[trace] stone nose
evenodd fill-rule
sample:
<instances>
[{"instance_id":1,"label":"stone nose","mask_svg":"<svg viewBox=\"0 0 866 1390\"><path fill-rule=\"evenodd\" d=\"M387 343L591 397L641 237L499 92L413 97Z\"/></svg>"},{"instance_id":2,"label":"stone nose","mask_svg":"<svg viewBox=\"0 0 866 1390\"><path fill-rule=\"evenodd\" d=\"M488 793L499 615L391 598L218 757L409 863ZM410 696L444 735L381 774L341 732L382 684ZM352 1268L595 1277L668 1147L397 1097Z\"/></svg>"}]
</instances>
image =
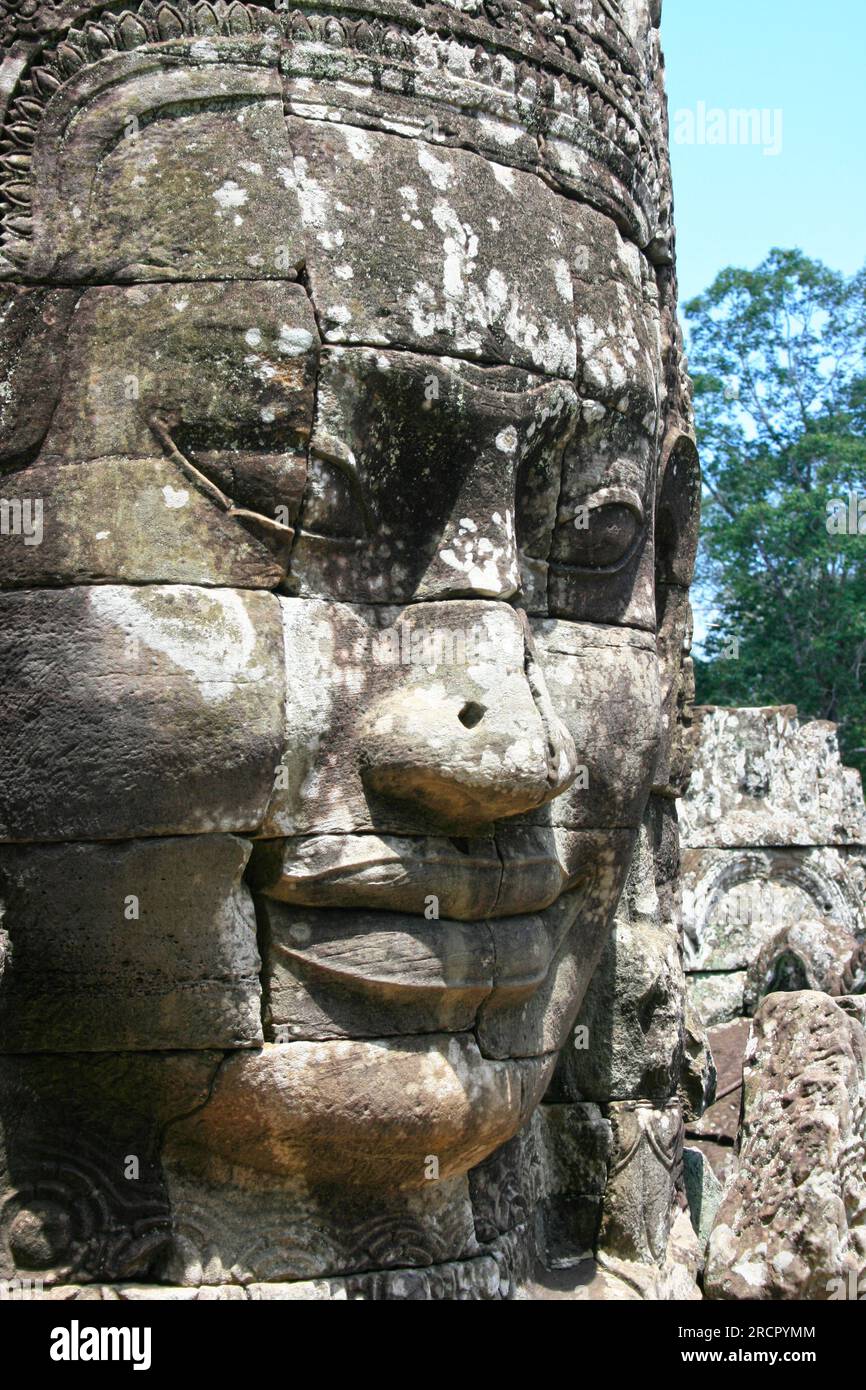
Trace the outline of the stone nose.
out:
<instances>
[{"instance_id":1,"label":"stone nose","mask_svg":"<svg viewBox=\"0 0 866 1390\"><path fill-rule=\"evenodd\" d=\"M361 741L363 781L369 792L421 808L445 827L468 829L531 810L563 793L577 773L577 758L572 736L554 713L523 614L512 614L523 639L520 665L509 661L505 651L497 674L497 660L450 674L447 680L410 681L380 699L366 713Z\"/></svg>"}]
</instances>

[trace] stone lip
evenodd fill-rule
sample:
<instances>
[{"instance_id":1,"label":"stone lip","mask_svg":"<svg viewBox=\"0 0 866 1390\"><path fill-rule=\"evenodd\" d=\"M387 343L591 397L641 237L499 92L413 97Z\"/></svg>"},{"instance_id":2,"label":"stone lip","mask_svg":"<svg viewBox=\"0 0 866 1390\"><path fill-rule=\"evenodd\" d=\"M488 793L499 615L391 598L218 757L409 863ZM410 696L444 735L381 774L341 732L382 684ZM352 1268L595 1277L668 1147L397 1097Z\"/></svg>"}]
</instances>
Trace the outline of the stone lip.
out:
<instances>
[{"instance_id":1,"label":"stone lip","mask_svg":"<svg viewBox=\"0 0 866 1390\"><path fill-rule=\"evenodd\" d=\"M558 911L503 919L496 929L486 922L464 924L445 920L427 921L415 915L312 911L288 929L288 939L280 944L279 954L294 963L322 986L344 984L361 991L379 992L385 978L393 988L411 992L417 987L411 978L402 978L398 972L401 954L409 942L426 944L440 966L435 990L443 996L450 991L464 992L470 983L482 990L482 998L508 1003L533 994L545 980L562 939L579 914L580 904L575 896ZM386 970L372 946L393 939L393 976Z\"/></svg>"},{"instance_id":2,"label":"stone lip","mask_svg":"<svg viewBox=\"0 0 866 1390\"><path fill-rule=\"evenodd\" d=\"M338 834L288 837L278 841L258 841L250 877L255 888L270 898L300 906L374 910L431 920L431 912L460 921L486 921L543 911L579 881L586 868L580 845L563 844L552 829L519 839L504 862L499 837L434 837L363 834ZM435 886L435 902L429 895Z\"/></svg>"},{"instance_id":3,"label":"stone lip","mask_svg":"<svg viewBox=\"0 0 866 1390\"><path fill-rule=\"evenodd\" d=\"M300 904L268 892L257 894L260 940L264 961L265 1035L279 1040L418 1035L477 1027L482 1052L495 1058L536 1057L560 1049L596 962L626 871L632 836L620 834L609 847L588 844L584 876L542 911L497 917L477 913L463 921L452 914L459 902L444 876L424 913Z\"/></svg>"}]
</instances>

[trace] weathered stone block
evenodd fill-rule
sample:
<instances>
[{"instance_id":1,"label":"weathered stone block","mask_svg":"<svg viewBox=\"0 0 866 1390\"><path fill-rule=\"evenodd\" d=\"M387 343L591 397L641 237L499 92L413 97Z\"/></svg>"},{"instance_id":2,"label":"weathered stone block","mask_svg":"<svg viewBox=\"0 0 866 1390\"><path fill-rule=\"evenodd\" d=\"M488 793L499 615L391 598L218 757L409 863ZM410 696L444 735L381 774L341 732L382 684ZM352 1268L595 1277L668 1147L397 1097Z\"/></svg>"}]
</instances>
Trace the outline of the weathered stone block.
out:
<instances>
[{"instance_id":1,"label":"weathered stone block","mask_svg":"<svg viewBox=\"0 0 866 1390\"><path fill-rule=\"evenodd\" d=\"M567 892L538 917L549 943L538 961L535 989L528 999L524 991L515 991L511 998L506 990L482 1004L476 1032L484 1054L495 1057L520 1056L538 1057L557 1052L565 1044L604 947L610 919L626 876L633 842L631 832L604 835L589 835L577 844L586 851L586 871L573 892ZM505 921L494 924L498 942L508 925Z\"/></svg>"},{"instance_id":2,"label":"weathered stone block","mask_svg":"<svg viewBox=\"0 0 866 1390\"><path fill-rule=\"evenodd\" d=\"M860 887L849 871L849 862L834 846L815 848L688 849L683 852L683 900L686 964L691 971L722 972L745 970L756 960L763 946L780 930L807 920L824 920L857 937L865 931Z\"/></svg>"},{"instance_id":3,"label":"weathered stone block","mask_svg":"<svg viewBox=\"0 0 866 1390\"><path fill-rule=\"evenodd\" d=\"M578 403L574 387L506 367L479 367L456 358L381 349L327 347L323 353L307 491L292 560L292 585L302 596L381 604L471 596L503 599L515 593L519 583L515 504L518 479L538 494L548 528L554 524L560 455L573 429ZM393 479L398 472L408 480L406 489L395 489Z\"/></svg>"},{"instance_id":4,"label":"weathered stone block","mask_svg":"<svg viewBox=\"0 0 866 1390\"><path fill-rule=\"evenodd\" d=\"M563 790L574 774L575 756L571 738L556 712L536 698L525 668L534 659L520 615L503 604L462 601L417 605L401 610L283 598L287 670L286 755L263 830L267 836L372 831L414 835L452 829L471 836L480 827L489 834L490 822L544 803Z\"/></svg>"},{"instance_id":5,"label":"weathered stone block","mask_svg":"<svg viewBox=\"0 0 866 1390\"><path fill-rule=\"evenodd\" d=\"M563 1050L558 1067L558 1085L564 1095L604 1103L610 1100L647 1100L663 1106L676 1090L684 1054L684 983L676 925L661 918L654 880L654 860L649 829L643 826L622 899L600 961L590 983L577 1017L572 1043Z\"/></svg>"},{"instance_id":6,"label":"weathered stone block","mask_svg":"<svg viewBox=\"0 0 866 1390\"><path fill-rule=\"evenodd\" d=\"M107 457L163 457L165 431L184 454L188 452L205 474L229 465L241 453L279 454L306 444L312 425L318 333L311 303L300 285L264 280L248 284L201 283L107 286L85 290L79 299L69 333L65 378L42 453L44 461L78 461Z\"/></svg>"},{"instance_id":7,"label":"weathered stone block","mask_svg":"<svg viewBox=\"0 0 866 1390\"><path fill-rule=\"evenodd\" d=\"M827 921L807 919L783 927L766 941L747 972L744 994L744 1012L752 1015L765 995L780 991L815 990L837 997L866 990L866 952L863 945L848 931Z\"/></svg>"},{"instance_id":8,"label":"weathered stone block","mask_svg":"<svg viewBox=\"0 0 866 1390\"><path fill-rule=\"evenodd\" d=\"M686 976L687 995L696 1012L706 1027L721 1025L743 1017L745 1012L744 993L747 975L745 971L735 971L728 973L691 973Z\"/></svg>"},{"instance_id":9,"label":"weathered stone block","mask_svg":"<svg viewBox=\"0 0 866 1390\"><path fill-rule=\"evenodd\" d=\"M50 424L52 413L62 386L67 328L79 295L72 289L32 287L10 284L0 287L0 426L0 458L4 465L26 462L40 446ZM3 490L7 496L8 479L3 477Z\"/></svg>"},{"instance_id":10,"label":"weathered stone block","mask_svg":"<svg viewBox=\"0 0 866 1390\"><path fill-rule=\"evenodd\" d=\"M64 87L42 125L34 150L33 246L27 261L31 275L76 280L252 279L292 274L303 261L303 231L291 187L292 158L283 115L275 48L270 58L211 34L202 44L183 45L165 64L145 60L136 52L119 52Z\"/></svg>"},{"instance_id":11,"label":"weathered stone block","mask_svg":"<svg viewBox=\"0 0 866 1390\"><path fill-rule=\"evenodd\" d=\"M606 1255L629 1262L663 1265L666 1259L675 1207L675 1182L682 1151L682 1115L677 1101L658 1109L647 1103L626 1101L612 1103L607 1110L612 1132L611 1170L604 1196L604 1212L599 1242Z\"/></svg>"},{"instance_id":12,"label":"weathered stone block","mask_svg":"<svg viewBox=\"0 0 866 1390\"><path fill-rule=\"evenodd\" d=\"M489 1244L505 1233L527 1225L533 1233L533 1244L546 1269L569 1268L592 1256L600 1223L602 1197L607 1176L611 1129L596 1106L544 1104L533 1114L532 1123L469 1174L474 1219L479 1239Z\"/></svg>"},{"instance_id":13,"label":"weathered stone block","mask_svg":"<svg viewBox=\"0 0 866 1390\"><path fill-rule=\"evenodd\" d=\"M866 1272L866 1183L864 1179L864 1109L866 1105L866 1033L860 1023L824 994L807 991L766 996L753 1021L744 1069L744 1111L737 1176L727 1187L710 1237L705 1284L707 1297L731 1299L828 1299L844 1297L850 1275L856 1288Z\"/></svg>"},{"instance_id":14,"label":"weathered stone block","mask_svg":"<svg viewBox=\"0 0 866 1390\"><path fill-rule=\"evenodd\" d=\"M261 994L255 916L249 892L240 881L250 847L234 837L197 836L121 843L0 847L0 911L4 949L0 972L0 1049L8 1052L131 1051L249 1046L261 1041Z\"/></svg>"},{"instance_id":15,"label":"weathered stone block","mask_svg":"<svg viewBox=\"0 0 866 1390\"><path fill-rule=\"evenodd\" d=\"M389 1272L406 1271L405 1290L424 1286L430 1266L479 1255L465 1177L429 1181L416 1190L402 1192L384 1187L372 1192L324 1181L313 1163L307 1173L293 1180L212 1155L189 1167L189 1152L177 1153L170 1136L163 1165L175 1236L163 1267L164 1282L210 1288L215 1298L225 1286L261 1283L259 1297L266 1297L265 1288L285 1282L351 1274L356 1281L352 1296L364 1290L368 1271L383 1281L386 1289L371 1287L366 1297L399 1297L387 1291Z\"/></svg>"},{"instance_id":16,"label":"weathered stone block","mask_svg":"<svg viewBox=\"0 0 866 1390\"><path fill-rule=\"evenodd\" d=\"M0 588L31 588L102 583L169 583L268 589L279 584L286 570L263 543L217 505L175 461L150 457L141 459L112 458L58 465L33 465L3 477L3 496L13 505L40 504L38 544L27 544L20 533L0 536Z\"/></svg>"},{"instance_id":17,"label":"weathered stone block","mask_svg":"<svg viewBox=\"0 0 866 1390\"><path fill-rule=\"evenodd\" d=\"M683 1175L685 1194L688 1201L691 1220L702 1250L706 1248L722 1195L722 1186L704 1153L698 1148L686 1146L683 1151Z\"/></svg>"},{"instance_id":18,"label":"weathered stone block","mask_svg":"<svg viewBox=\"0 0 866 1390\"><path fill-rule=\"evenodd\" d=\"M552 1068L546 1059L491 1061L483 1057L472 1034L428 1035L370 1042L355 1040L299 1042L266 1046L261 1052L230 1054L221 1068L207 1105L171 1130L172 1161L201 1172L208 1164L235 1163L279 1179L324 1184L338 1182L357 1189L384 1188L391 1191L424 1188L435 1172L442 1178L461 1174L514 1134L536 1105Z\"/></svg>"},{"instance_id":19,"label":"weathered stone block","mask_svg":"<svg viewBox=\"0 0 866 1390\"><path fill-rule=\"evenodd\" d=\"M531 625L541 667L553 707L559 712L574 742L578 766L584 770L549 809L541 810L546 820L574 829L609 826L621 829L638 826L645 811L658 749L658 724L643 717L643 710L659 708L659 666L654 637L630 629L584 623L532 620ZM618 698L610 704L603 737L593 711L615 680ZM527 813L526 820L538 823L540 813Z\"/></svg>"},{"instance_id":20,"label":"weathered stone block","mask_svg":"<svg viewBox=\"0 0 866 1390\"><path fill-rule=\"evenodd\" d=\"M426 920L394 913L376 914L355 911L347 922L345 912L297 909L264 898L259 914L263 927L265 1017L269 1038L287 1042L303 1038L376 1037L413 1033L465 1030L473 1025L480 1004L494 988L494 937L487 924Z\"/></svg>"},{"instance_id":21,"label":"weathered stone block","mask_svg":"<svg viewBox=\"0 0 866 1390\"><path fill-rule=\"evenodd\" d=\"M0 797L0 839L13 840L128 838L159 834L254 830L263 819L281 749L283 717L283 663L278 600L269 594L183 586L105 587L0 594L0 694L7 714L0 735L0 763L5 771Z\"/></svg>"},{"instance_id":22,"label":"weathered stone block","mask_svg":"<svg viewBox=\"0 0 866 1390\"><path fill-rule=\"evenodd\" d=\"M301 835L256 842L249 878L254 887L269 898L298 907L362 908L411 913L423 918L426 911L440 917L469 921L486 919L497 904L512 897L515 904L526 903L526 885L504 885L503 880L538 872L538 903L533 899L527 906L544 906L562 887L563 870L551 832L549 843L527 845L528 831L508 833L508 828L497 826L497 836L463 838L458 844L444 836L405 837L373 834ZM501 856L511 850L505 874Z\"/></svg>"},{"instance_id":23,"label":"weathered stone block","mask_svg":"<svg viewBox=\"0 0 866 1390\"><path fill-rule=\"evenodd\" d=\"M309 246L307 268L327 342L404 347L520 366L555 377L573 378L576 362L572 284L560 201L539 179L460 150L435 150L425 141L414 141L348 126L288 119L297 188ZM380 292L386 282L390 288L387 299Z\"/></svg>"},{"instance_id":24,"label":"weathered stone block","mask_svg":"<svg viewBox=\"0 0 866 1390\"><path fill-rule=\"evenodd\" d=\"M160 1163L161 1135L169 1122L203 1104L220 1059L219 1053L186 1051L160 1055L126 1054L0 1057L0 1188L3 1200L0 1221L0 1278L37 1274L47 1285L158 1278L159 1264L171 1244L171 1212Z\"/></svg>"},{"instance_id":25,"label":"weathered stone block","mask_svg":"<svg viewBox=\"0 0 866 1390\"><path fill-rule=\"evenodd\" d=\"M707 709L700 712L700 754L679 809L684 847L707 845L737 847L829 845L866 842L866 815L859 773L840 765L835 726L822 720L800 724L793 705L752 709Z\"/></svg>"}]
</instances>

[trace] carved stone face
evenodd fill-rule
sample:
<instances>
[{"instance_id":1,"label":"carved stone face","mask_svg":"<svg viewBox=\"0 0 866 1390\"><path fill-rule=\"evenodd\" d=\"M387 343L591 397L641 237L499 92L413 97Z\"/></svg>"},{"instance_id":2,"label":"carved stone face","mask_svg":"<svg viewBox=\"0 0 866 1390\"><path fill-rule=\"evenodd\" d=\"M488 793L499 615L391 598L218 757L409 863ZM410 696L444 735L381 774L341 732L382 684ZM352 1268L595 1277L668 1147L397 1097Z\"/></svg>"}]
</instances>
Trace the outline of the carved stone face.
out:
<instances>
[{"instance_id":1,"label":"carved stone face","mask_svg":"<svg viewBox=\"0 0 866 1390\"><path fill-rule=\"evenodd\" d=\"M369 1071L385 1119L407 1108L415 1135L364 1159L380 1181L422 1179L425 1156L436 1155L441 1172L460 1172L510 1133L540 1096L597 957L626 869L656 760L660 705L652 573L652 520L661 390L657 316L637 252L628 250L610 222L543 190L530 178L477 158L387 136L295 124L290 138L307 170L311 227L305 274L319 323L332 343L322 354L306 491L297 519L284 619L290 666L286 787L273 796L261 844L253 855L253 879L264 893L269 1024L283 1037L415 1038L411 1048L360 1043L344 1055ZM340 1153L355 1151L357 1118L350 1100L340 1131Z\"/></svg>"},{"instance_id":2,"label":"carved stone face","mask_svg":"<svg viewBox=\"0 0 866 1390\"><path fill-rule=\"evenodd\" d=\"M658 295L652 266L606 215L482 154L309 116L298 97L283 116L277 68L266 58L247 72L200 49L156 73L142 48L84 71L56 96L52 121L68 141L36 147L31 273L40 286L7 288L6 495L44 499L42 545L10 549L0 635L9 699L2 860L10 933L22 941L0 1011L7 1050L118 1054L198 1051L209 1063L206 1104L178 1098L162 1163L201 1175L229 1163L276 1180L409 1190L465 1171L517 1131L542 1095L604 943L660 756L670 683L659 670L654 538L664 398Z\"/></svg>"}]
</instances>

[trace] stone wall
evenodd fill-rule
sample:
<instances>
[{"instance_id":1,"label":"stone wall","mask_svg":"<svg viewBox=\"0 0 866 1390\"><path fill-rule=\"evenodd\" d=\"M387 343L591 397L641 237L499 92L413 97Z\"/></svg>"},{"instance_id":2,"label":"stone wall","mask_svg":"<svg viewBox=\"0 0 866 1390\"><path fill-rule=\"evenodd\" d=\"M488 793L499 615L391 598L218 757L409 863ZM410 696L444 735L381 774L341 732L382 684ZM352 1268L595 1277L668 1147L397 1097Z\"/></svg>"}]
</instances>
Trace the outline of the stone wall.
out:
<instances>
[{"instance_id":1,"label":"stone wall","mask_svg":"<svg viewBox=\"0 0 866 1390\"><path fill-rule=\"evenodd\" d=\"M793 706L744 709L701 708L696 711L698 734L694 769L679 806L681 825L685 964L690 998L707 1025L723 1024L752 1013L758 997L783 984L786 971L806 971L801 986L841 994L857 988L856 944L866 931L863 902L866 879L866 811L859 773L841 764L834 725L819 721L801 723Z\"/></svg>"},{"instance_id":2,"label":"stone wall","mask_svg":"<svg viewBox=\"0 0 866 1390\"><path fill-rule=\"evenodd\" d=\"M859 773L841 764L834 725L818 721L801 723L793 706L739 709L697 708L694 770L679 804L682 839L684 954L687 994L692 1009L707 1028L716 1076L715 1101L702 1116L690 1118L688 1141L707 1157L719 1178L729 1178L736 1172L742 1099L743 1059L749 1037L749 1022L766 996L778 991L813 990L841 998L864 989L864 887L866 880L866 815Z\"/></svg>"}]
</instances>

